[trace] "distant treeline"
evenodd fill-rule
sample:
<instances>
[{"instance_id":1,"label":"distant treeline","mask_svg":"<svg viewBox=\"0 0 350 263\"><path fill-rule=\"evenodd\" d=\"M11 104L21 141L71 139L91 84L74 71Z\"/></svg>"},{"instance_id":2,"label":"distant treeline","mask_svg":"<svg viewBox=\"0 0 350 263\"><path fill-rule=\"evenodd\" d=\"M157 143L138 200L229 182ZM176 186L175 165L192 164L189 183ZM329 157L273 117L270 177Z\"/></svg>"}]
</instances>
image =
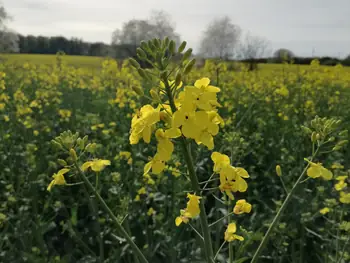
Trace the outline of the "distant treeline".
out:
<instances>
[{"instance_id":1,"label":"distant treeline","mask_svg":"<svg viewBox=\"0 0 350 263\"><path fill-rule=\"evenodd\" d=\"M128 57L136 57L136 50L137 46L129 44L117 45L109 45L101 42L89 43L77 38L68 39L61 36L50 37L29 35L27 36L19 35L19 52L29 54L55 54L60 51L68 55L100 56L107 56L119 59L124 59ZM346 59L342 59L331 57L293 57L293 63L296 64L304 65L310 64L313 59L317 58L322 65L335 65L339 63L345 66L350 66L350 55ZM276 57L266 58L240 60L243 62L252 63L282 63L283 59Z\"/></svg>"},{"instance_id":2,"label":"distant treeline","mask_svg":"<svg viewBox=\"0 0 350 263\"><path fill-rule=\"evenodd\" d=\"M344 59L342 59L331 57L326 56L324 57L295 57L291 60L288 62L293 62L293 64L306 65L310 65L311 61L315 59L318 59L321 65L326 65L333 66L338 64L342 64L344 66L350 66L350 56ZM270 58L266 58L250 59L240 60L243 62L258 64L263 63L261 64L268 63L284 63L283 59L277 57L274 57Z\"/></svg>"}]
</instances>

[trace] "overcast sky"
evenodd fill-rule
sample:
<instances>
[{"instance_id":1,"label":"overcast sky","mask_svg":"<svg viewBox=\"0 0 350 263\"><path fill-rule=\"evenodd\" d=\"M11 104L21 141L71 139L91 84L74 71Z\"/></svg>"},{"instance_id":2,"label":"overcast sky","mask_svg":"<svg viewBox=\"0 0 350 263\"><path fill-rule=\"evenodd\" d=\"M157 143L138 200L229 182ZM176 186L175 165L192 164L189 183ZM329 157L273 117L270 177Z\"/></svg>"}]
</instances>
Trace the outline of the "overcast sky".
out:
<instances>
[{"instance_id":1,"label":"overcast sky","mask_svg":"<svg viewBox=\"0 0 350 263\"><path fill-rule=\"evenodd\" d=\"M234 23L240 26L244 32L249 31L253 34L265 37L270 41L273 49L282 48L280 47L291 49L296 55L311 56L313 51L315 55L345 56L350 54L350 0L212 0L94 0L0 0L14 20L8 25L21 34L43 35L47 36L62 35L66 37L78 37L88 41L102 41L110 44L112 30L121 27L124 22L134 18L147 18L152 9L161 9L171 14L173 20L176 24L176 30L195 50L198 45L201 34L211 19L225 15L229 15Z\"/></svg>"}]
</instances>

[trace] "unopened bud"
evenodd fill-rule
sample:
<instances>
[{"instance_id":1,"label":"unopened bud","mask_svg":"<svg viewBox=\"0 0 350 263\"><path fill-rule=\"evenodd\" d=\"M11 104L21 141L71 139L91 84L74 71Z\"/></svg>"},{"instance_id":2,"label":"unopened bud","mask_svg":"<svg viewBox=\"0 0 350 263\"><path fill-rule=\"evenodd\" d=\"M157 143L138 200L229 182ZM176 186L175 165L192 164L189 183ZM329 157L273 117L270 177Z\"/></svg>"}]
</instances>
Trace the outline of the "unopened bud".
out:
<instances>
[{"instance_id":1,"label":"unopened bud","mask_svg":"<svg viewBox=\"0 0 350 263\"><path fill-rule=\"evenodd\" d=\"M67 166L67 162L66 161L62 159L58 159L57 161L59 165L63 166Z\"/></svg>"},{"instance_id":2,"label":"unopened bud","mask_svg":"<svg viewBox=\"0 0 350 263\"><path fill-rule=\"evenodd\" d=\"M280 165L276 165L276 173L278 176L282 176L282 171Z\"/></svg>"},{"instance_id":3,"label":"unopened bud","mask_svg":"<svg viewBox=\"0 0 350 263\"><path fill-rule=\"evenodd\" d=\"M185 49L187 42L185 41L183 41L179 47L178 49L178 53L180 53Z\"/></svg>"},{"instance_id":4,"label":"unopened bud","mask_svg":"<svg viewBox=\"0 0 350 263\"><path fill-rule=\"evenodd\" d=\"M56 148L58 150L63 150L63 148L62 144L54 140L52 140L51 143L55 149Z\"/></svg>"},{"instance_id":5,"label":"unopened bud","mask_svg":"<svg viewBox=\"0 0 350 263\"><path fill-rule=\"evenodd\" d=\"M158 93L153 89L151 89L150 92L150 94L153 100L158 101L160 101L160 98Z\"/></svg>"},{"instance_id":6,"label":"unopened bud","mask_svg":"<svg viewBox=\"0 0 350 263\"><path fill-rule=\"evenodd\" d=\"M147 78L145 71L141 68L138 68L137 70L140 76L145 79Z\"/></svg>"},{"instance_id":7,"label":"unopened bud","mask_svg":"<svg viewBox=\"0 0 350 263\"><path fill-rule=\"evenodd\" d=\"M189 48L184 54L182 60L185 61L191 56L192 52L192 48Z\"/></svg>"},{"instance_id":8,"label":"unopened bud","mask_svg":"<svg viewBox=\"0 0 350 263\"><path fill-rule=\"evenodd\" d=\"M312 132L311 136L311 140L314 144L317 140L316 135L317 135L316 132Z\"/></svg>"},{"instance_id":9,"label":"unopened bud","mask_svg":"<svg viewBox=\"0 0 350 263\"><path fill-rule=\"evenodd\" d=\"M187 75L192 69L196 61L197 60L193 59L192 60L188 62L184 69L184 75Z\"/></svg>"},{"instance_id":10,"label":"unopened bud","mask_svg":"<svg viewBox=\"0 0 350 263\"><path fill-rule=\"evenodd\" d=\"M132 66L137 69L140 68L140 64L134 59L133 58L129 58L129 61Z\"/></svg>"},{"instance_id":11,"label":"unopened bud","mask_svg":"<svg viewBox=\"0 0 350 263\"><path fill-rule=\"evenodd\" d=\"M133 91L138 95L141 96L145 95L144 94L143 89L141 87L137 86L132 86Z\"/></svg>"},{"instance_id":12,"label":"unopened bud","mask_svg":"<svg viewBox=\"0 0 350 263\"><path fill-rule=\"evenodd\" d=\"M168 76L168 72L169 71L166 70L162 71L160 75L161 79L161 81L162 79L165 84L167 81Z\"/></svg>"},{"instance_id":13,"label":"unopened bud","mask_svg":"<svg viewBox=\"0 0 350 263\"><path fill-rule=\"evenodd\" d=\"M85 144L83 139L79 138L77 140L77 144L80 150L83 150L85 146L84 144Z\"/></svg>"},{"instance_id":14,"label":"unopened bud","mask_svg":"<svg viewBox=\"0 0 350 263\"><path fill-rule=\"evenodd\" d=\"M330 137L328 141L331 142L335 141L335 137L333 136L331 137Z\"/></svg>"},{"instance_id":15,"label":"unopened bud","mask_svg":"<svg viewBox=\"0 0 350 263\"><path fill-rule=\"evenodd\" d=\"M136 53L137 51L137 56L141 59L146 59L147 55L146 54L141 48L137 48Z\"/></svg>"},{"instance_id":16,"label":"unopened bud","mask_svg":"<svg viewBox=\"0 0 350 263\"><path fill-rule=\"evenodd\" d=\"M348 142L348 140L343 140L339 142L338 141L337 145L342 146L346 145Z\"/></svg>"},{"instance_id":17,"label":"unopened bud","mask_svg":"<svg viewBox=\"0 0 350 263\"><path fill-rule=\"evenodd\" d=\"M72 147L70 150L70 157L72 158L73 162L76 162L78 159L76 152Z\"/></svg>"},{"instance_id":18,"label":"unopened bud","mask_svg":"<svg viewBox=\"0 0 350 263\"><path fill-rule=\"evenodd\" d=\"M344 130L340 132L339 135L340 136L341 136L344 137L342 136L347 137L348 135L348 130Z\"/></svg>"},{"instance_id":19,"label":"unopened bud","mask_svg":"<svg viewBox=\"0 0 350 263\"><path fill-rule=\"evenodd\" d=\"M175 78L175 87L178 87L180 84L182 80L182 75L180 71L178 71Z\"/></svg>"},{"instance_id":20,"label":"unopened bud","mask_svg":"<svg viewBox=\"0 0 350 263\"><path fill-rule=\"evenodd\" d=\"M167 112L162 111L161 113L160 111L160 119L166 123L171 124L172 119L171 118Z\"/></svg>"},{"instance_id":21,"label":"unopened bud","mask_svg":"<svg viewBox=\"0 0 350 263\"><path fill-rule=\"evenodd\" d=\"M169 44L169 51L172 55L175 54L176 45L175 41L171 40Z\"/></svg>"},{"instance_id":22,"label":"unopened bud","mask_svg":"<svg viewBox=\"0 0 350 263\"><path fill-rule=\"evenodd\" d=\"M97 148L97 144L95 143L90 143L85 147L85 151L89 153L91 153L95 152L96 148Z\"/></svg>"},{"instance_id":23,"label":"unopened bud","mask_svg":"<svg viewBox=\"0 0 350 263\"><path fill-rule=\"evenodd\" d=\"M316 139L319 140L320 140L320 136L321 137L319 133L316 134Z\"/></svg>"}]
</instances>

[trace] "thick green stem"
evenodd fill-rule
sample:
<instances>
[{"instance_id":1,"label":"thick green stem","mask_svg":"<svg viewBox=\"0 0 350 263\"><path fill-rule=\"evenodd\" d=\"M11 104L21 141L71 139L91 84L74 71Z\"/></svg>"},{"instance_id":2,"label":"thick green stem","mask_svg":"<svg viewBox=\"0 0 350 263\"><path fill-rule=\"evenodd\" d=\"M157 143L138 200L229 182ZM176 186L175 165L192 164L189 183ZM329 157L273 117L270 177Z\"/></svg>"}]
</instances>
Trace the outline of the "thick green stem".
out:
<instances>
[{"instance_id":1,"label":"thick green stem","mask_svg":"<svg viewBox=\"0 0 350 263\"><path fill-rule=\"evenodd\" d=\"M212 263L214 256L209 227L207 217L205 210L204 202L203 199L200 203L200 219L202 232L204 240L204 245L206 258L208 263ZM190 181L191 181L193 191L199 196L201 191L198 179L196 174L192 157L190 151L188 143L185 137L181 137L181 144L186 164L188 169ZM171 90L167 80L165 81L166 91L173 114L177 110Z\"/></svg>"},{"instance_id":2,"label":"thick green stem","mask_svg":"<svg viewBox=\"0 0 350 263\"><path fill-rule=\"evenodd\" d=\"M121 225L118 221L118 220L112 211L105 202L104 200L99 194L84 174L81 170L77 163L75 163L75 166L80 176L83 180L85 184L89 191L90 191L94 194L101 204L102 208L111 218L115 224L118 232L122 234L133 251L139 258L141 263L148 263L147 259L145 257L141 251L138 247L134 242L127 232Z\"/></svg>"},{"instance_id":3,"label":"thick green stem","mask_svg":"<svg viewBox=\"0 0 350 263\"><path fill-rule=\"evenodd\" d=\"M274 218L267 231L264 237L254 255L252 259L251 263L255 263L258 262L259 258L260 255L267 244L270 236L280 219L284 211L291 200L295 192L303 178L310 164L309 162L301 174L296 182L288 194L281 207ZM310 161L311 162L316 155L318 151L318 148L313 154Z\"/></svg>"}]
</instances>

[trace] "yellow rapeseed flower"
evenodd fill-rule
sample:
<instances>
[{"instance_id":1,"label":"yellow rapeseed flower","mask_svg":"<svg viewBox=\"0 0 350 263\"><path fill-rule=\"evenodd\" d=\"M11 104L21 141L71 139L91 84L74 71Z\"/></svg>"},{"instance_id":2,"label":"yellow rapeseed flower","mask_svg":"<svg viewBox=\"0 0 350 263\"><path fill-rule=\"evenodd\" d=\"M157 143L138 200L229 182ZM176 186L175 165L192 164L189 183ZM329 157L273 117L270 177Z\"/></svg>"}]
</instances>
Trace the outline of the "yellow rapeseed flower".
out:
<instances>
[{"instance_id":1,"label":"yellow rapeseed flower","mask_svg":"<svg viewBox=\"0 0 350 263\"><path fill-rule=\"evenodd\" d=\"M47 191L51 191L52 187L55 185L65 185L66 183L64 176L64 174L65 174L70 171L70 169L64 168L60 170L59 170L57 174L55 173L53 176L52 175L53 179L50 183L47 188Z\"/></svg>"},{"instance_id":2,"label":"yellow rapeseed flower","mask_svg":"<svg viewBox=\"0 0 350 263\"><path fill-rule=\"evenodd\" d=\"M250 203L246 202L245 198L237 201L235 206L233 210L234 213L237 214L250 213L252 208L252 205Z\"/></svg>"},{"instance_id":3,"label":"yellow rapeseed flower","mask_svg":"<svg viewBox=\"0 0 350 263\"><path fill-rule=\"evenodd\" d=\"M324 208L319 211L322 215L324 215L330 212L330 209L327 207Z\"/></svg>"},{"instance_id":4,"label":"yellow rapeseed flower","mask_svg":"<svg viewBox=\"0 0 350 263\"><path fill-rule=\"evenodd\" d=\"M230 242L234 241L235 240L243 241L244 239L243 237L235 234L237 230L236 224L234 223L230 223L227 228L225 232L224 237L225 241Z\"/></svg>"},{"instance_id":5,"label":"yellow rapeseed flower","mask_svg":"<svg viewBox=\"0 0 350 263\"><path fill-rule=\"evenodd\" d=\"M307 175L312 178L317 178L321 177L326 180L331 180L333 176L332 172L327 169L323 167L321 163L315 163L308 161L310 164L310 166L307 171Z\"/></svg>"},{"instance_id":6,"label":"yellow rapeseed flower","mask_svg":"<svg viewBox=\"0 0 350 263\"><path fill-rule=\"evenodd\" d=\"M200 210L199 205L201 197L197 196L194 194L189 194L188 192L187 197L190 200L187 202L187 206L186 209L184 209L180 210L180 216L179 216L175 219L175 223L177 227L178 226L182 223L188 223L190 218L191 219L196 217L200 214Z\"/></svg>"},{"instance_id":7,"label":"yellow rapeseed flower","mask_svg":"<svg viewBox=\"0 0 350 263\"><path fill-rule=\"evenodd\" d=\"M152 132L152 129L155 124L160 121L160 117L159 108L155 109L150 105L146 105L141 108L141 109L139 113L133 117L131 125L131 133L129 139L131 144L137 144L142 137L145 143L150 143L151 136Z\"/></svg>"},{"instance_id":8,"label":"yellow rapeseed flower","mask_svg":"<svg viewBox=\"0 0 350 263\"><path fill-rule=\"evenodd\" d=\"M99 172L103 170L106 166L111 165L111 162L109 160L95 159L94 160L86 162L82 165L81 169L84 171L85 171L89 168L91 168L91 170L95 172Z\"/></svg>"}]
</instances>

